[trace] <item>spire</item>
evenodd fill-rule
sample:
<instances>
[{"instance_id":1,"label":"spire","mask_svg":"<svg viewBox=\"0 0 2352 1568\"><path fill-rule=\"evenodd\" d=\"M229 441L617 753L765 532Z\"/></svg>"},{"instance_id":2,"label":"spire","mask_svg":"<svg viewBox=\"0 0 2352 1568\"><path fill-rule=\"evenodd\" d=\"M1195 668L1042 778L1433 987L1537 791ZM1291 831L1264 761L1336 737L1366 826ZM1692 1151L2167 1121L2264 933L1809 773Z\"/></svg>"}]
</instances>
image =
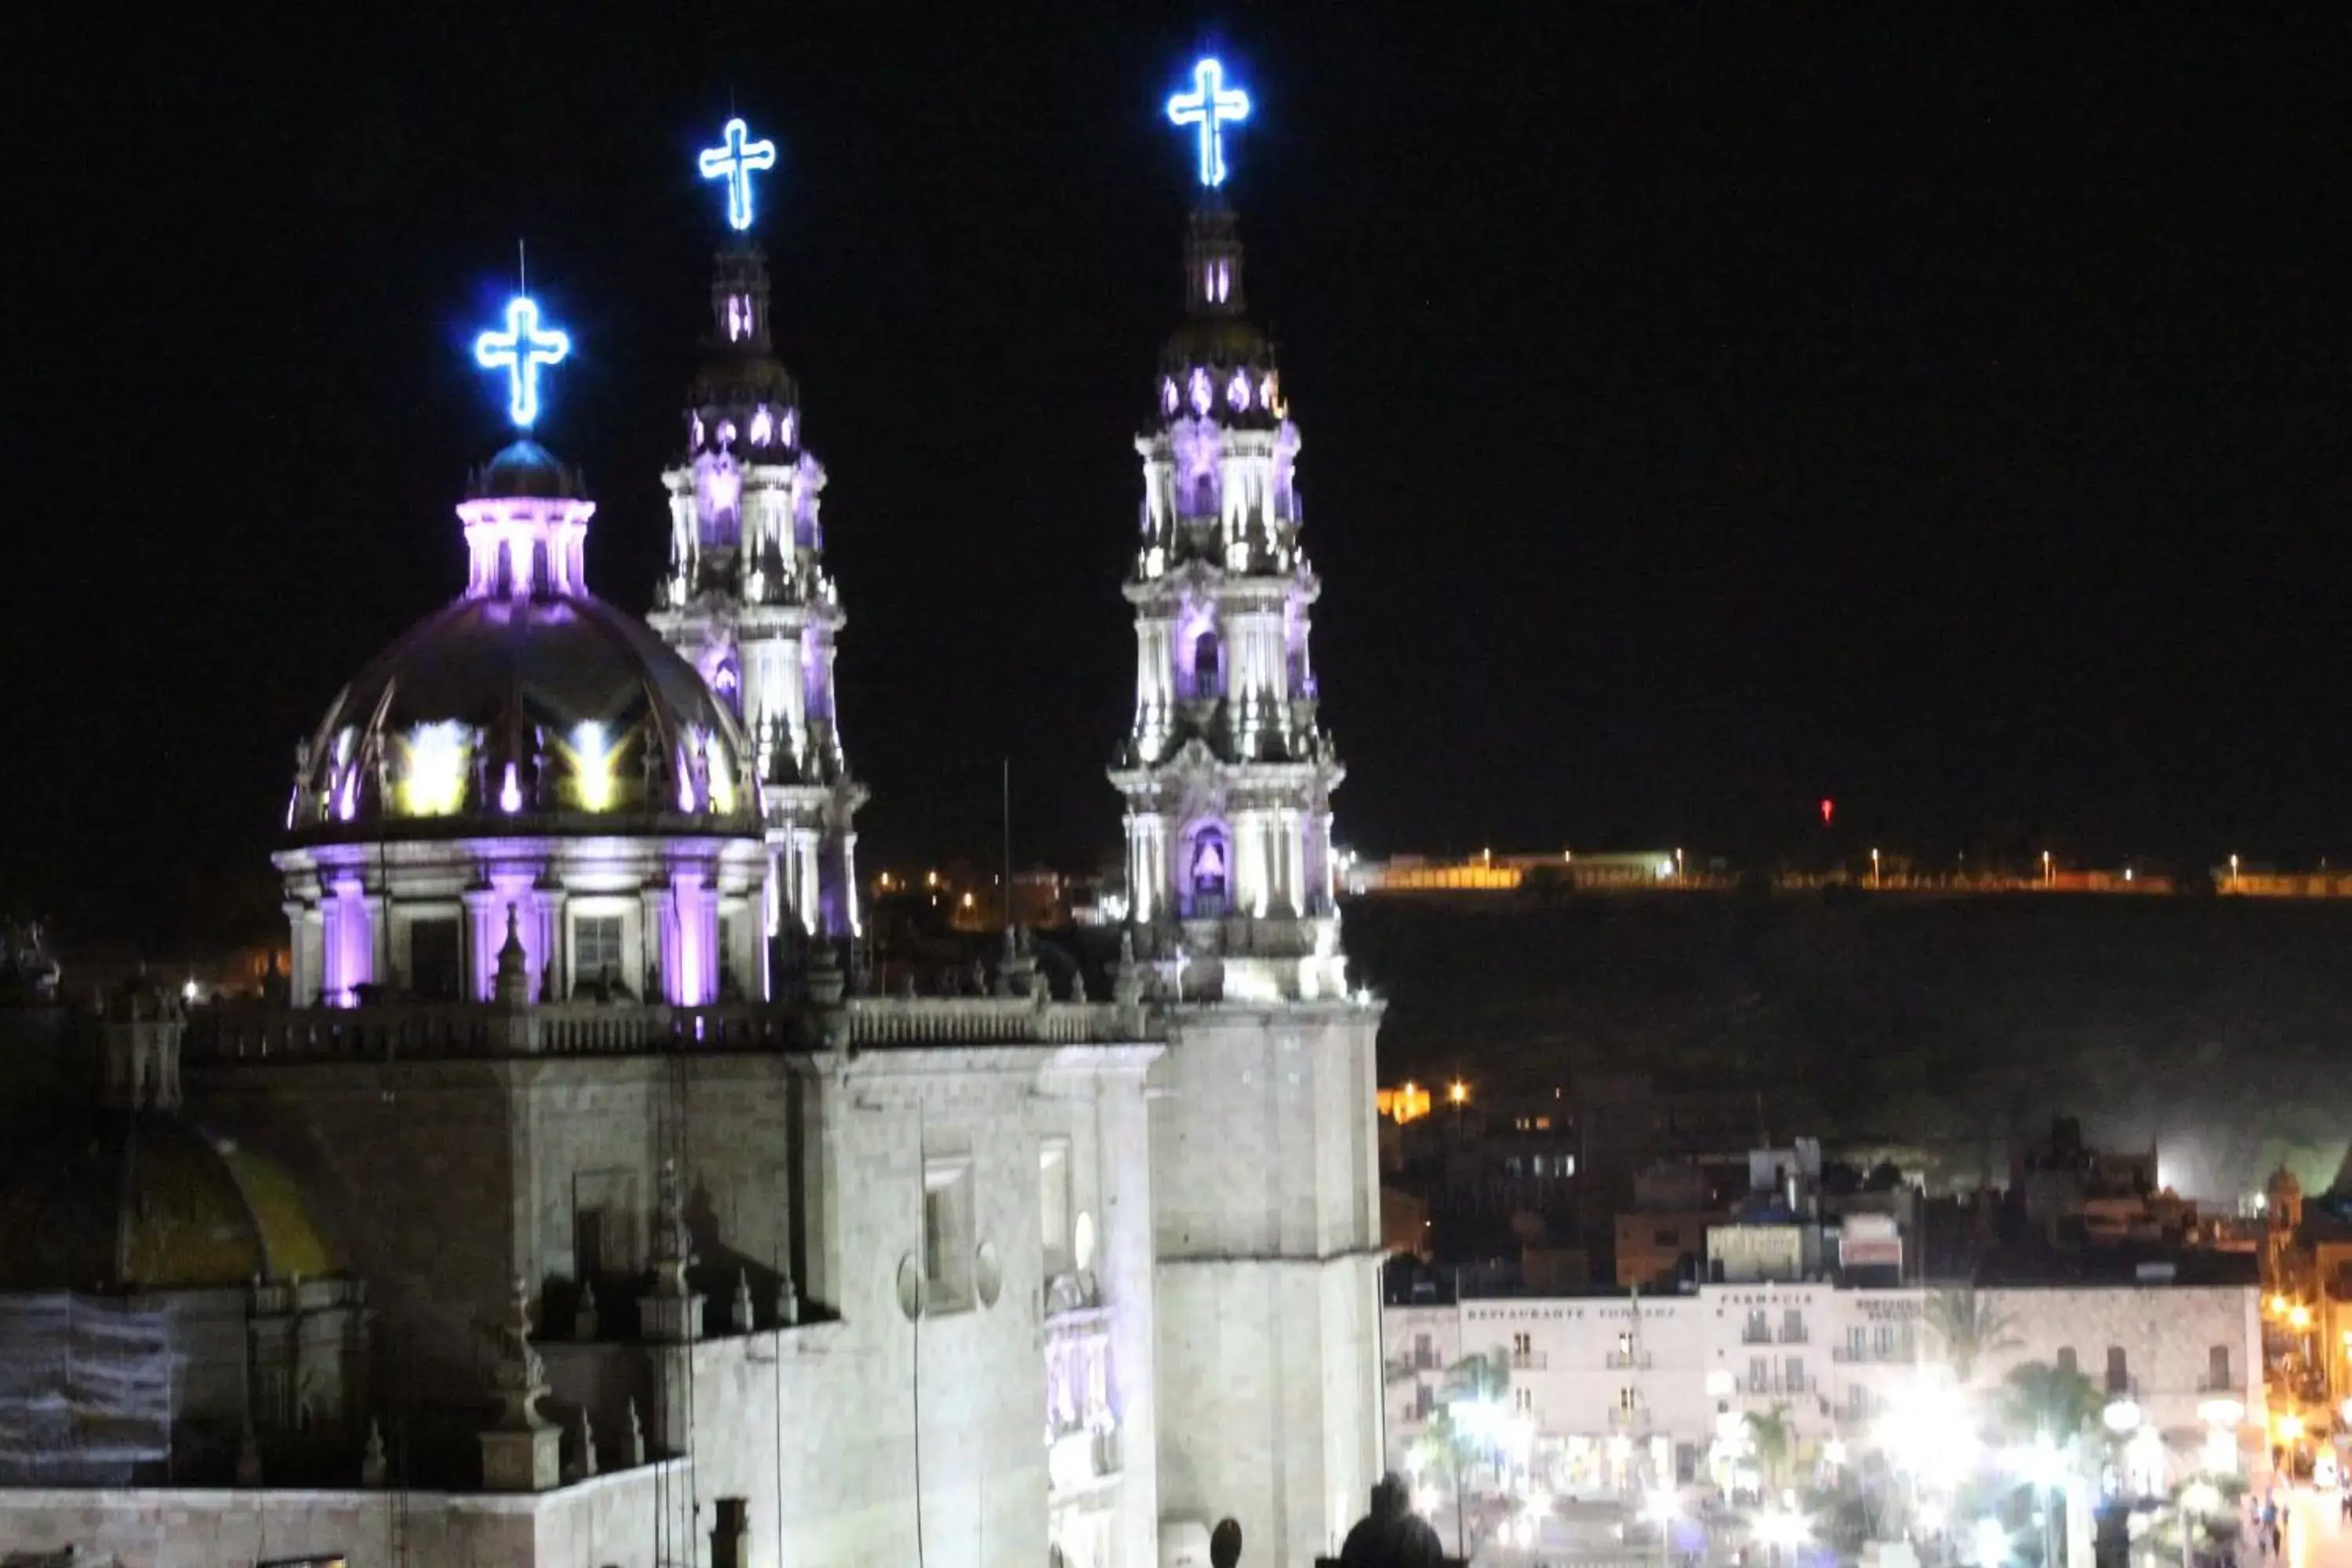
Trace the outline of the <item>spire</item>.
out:
<instances>
[{"instance_id":1,"label":"spire","mask_svg":"<svg viewBox=\"0 0 2352 1568\"><path fill-rule=\"evenodd\" d=\"M715 256L711 289L712 326L684 409L686 451L662 476L670 499L671 565L656 587L651 624L698 669L751 734L775 886L783 893L769 934L781 942L790 930L845 937L858 931L852 820L866 794L849 772L835 713L834 641L845 621L835 586L824 571L820 503L825 470L803 445L798 387L773 351L772 289L765 255L751 238L751 174L776 166L774 143L751 140L742 121L734 118L698 165L703 179L726 181L728 235Z\"/></svg>"},{"instance_id":2,"label":"spire","mask_svg":"<svg viewBox=\"0 0 2352 1568\"><path fill-rule=\"evenodd\" d=\"M1321 589L1301 544L1296 461L1299 441L1268 340L1246 318L1238 223L1221 192L1227 174L1223 129L1248 117L1249 97L1227 82L1217 60L1202 59L1167 107L1171 124L1193 132L1198 190L1185 241L1186 314L1163 347L1153 417L1137 441L1146 480L1139 545L1126 595L1137 609L1136 719L1112 779L1128 800L1129 907L1138 949L1163 970L1184 953L1199 995L1314 998L1338 994L1344 981L1331 876L1329 795L1343 774L1318 721L1318 687L1308 653L1311 612ZM1127 965L1120 999L1141 993L1141 973Z\"/></svg>"},{"instance_id":3,"label":"spire","mask_svg":"<svg viewBox=\"0 0 2352 1568\"><path fill-rule=\"evenodd\" d=\"M1243 274L1244 253L1235 213L1220 200L1195 206L1191 216L1185 247L1186 298L1188 313L1195 317L1239 317L1245 310Z\"/></svg>"}]
</instances>

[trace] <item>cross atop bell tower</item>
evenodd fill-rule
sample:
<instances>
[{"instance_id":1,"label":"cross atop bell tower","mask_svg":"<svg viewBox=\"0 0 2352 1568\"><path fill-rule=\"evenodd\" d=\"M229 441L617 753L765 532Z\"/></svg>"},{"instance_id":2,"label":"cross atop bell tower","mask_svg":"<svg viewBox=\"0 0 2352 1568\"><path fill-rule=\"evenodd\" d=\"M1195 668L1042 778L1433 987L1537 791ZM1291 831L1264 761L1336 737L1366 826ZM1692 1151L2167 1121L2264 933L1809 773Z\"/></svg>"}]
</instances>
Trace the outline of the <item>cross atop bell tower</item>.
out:
<instances>
[{"instance_id":1,"label":"cross atop bell tower","mask_svg":"<svg viewBox=\"0 0 2352 1568\"><path fill-rule=\"evenodd\" d=\"M1346 960L1339 950L1328 798L1345 773L1318 720L1318 686L1308 650L1312 610L1321 589L1301 544L1296 460L1299 441L1269 342L1244 313L1237 219L1219 192L1227 174L1220 129L1248 115L1248 95L1227 84L1218 61L1204 58L1166 108L1173 125L1197 129L1197 200L1186 236L1186 317L1164 345L1151 419L1136 442L1146 480L1136 559L1125 594L1136 609L1138 646L1135 722L1110 778L1128 799L1129 910L1139 952L1167 966L1182 954L1199 994L1311 1000L1346 995Z\"/></svg>"},{"instance_id":2,"label":"cross atop bell tower","mask_svg":"<svg viewBox=\"0 0 2352 1568\"><path fill-rule=\"evenodd\" d=\"M711 288L712 330L688 392L683 458L665 472L672 524L671 563L648 619L740 716L754 750L772 869L771 937L851 936L859 929L852 818L866 792L849 772L835 713L835 642L845 621L835 584L824 570L819 503L825 470L803 445L797 384L775 356L768 259L749 233L753 220L751 174L777 166L776 143L751 138L743 119L730 118L717 146L700 153L696 165L704 180L725 181L727 237L715 254ZM778 953L777 973L791 973L790 954Z\"/></svg>"}]
</instances>

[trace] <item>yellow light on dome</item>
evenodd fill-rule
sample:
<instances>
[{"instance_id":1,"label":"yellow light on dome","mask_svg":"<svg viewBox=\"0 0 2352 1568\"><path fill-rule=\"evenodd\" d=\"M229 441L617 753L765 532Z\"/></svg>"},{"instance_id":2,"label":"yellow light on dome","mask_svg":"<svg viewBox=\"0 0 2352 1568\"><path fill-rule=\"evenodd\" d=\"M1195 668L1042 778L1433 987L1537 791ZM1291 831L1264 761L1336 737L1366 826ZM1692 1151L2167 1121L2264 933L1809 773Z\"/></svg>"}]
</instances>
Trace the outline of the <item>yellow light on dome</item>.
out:
<instances>
[{"instance_id":1,"label":"yellow light on dome","mask_svg":"<svg viewBox=\"0 0 2352 1568\"><path fill-rule=\"evenodd\" d=\"M612 808L615 795L614 765L618 749L607 738L603 723L588 721L575 725L570 744L562 746L571 773L575 795L581 809L598 814Z\"/></svg>"},{"instance_id":2,"label":"yellow light on dome","mask_svg":"<svg viewBox=\"0 0 2352 1568\"><path fill-rule=\"evenodd\" d=\"M470 728L455 721L415 726L403 743L399 798L404 814L417 816L452 816L463 806L472 740Z\"/></svg>"},{"instance_id":3,"label":"yellow light on dome","mask_svg":"<svg viewBox=\"0 0 2352 1568\"><path fill-rule=\"evenodd\" d=\"M735 783L732 773L732 761L722 745L714 738L706 738L704 744L705 769L708 784L707 794L709 809L718 814L732 814L736 808Z\"/></svg>"}]
</instances>

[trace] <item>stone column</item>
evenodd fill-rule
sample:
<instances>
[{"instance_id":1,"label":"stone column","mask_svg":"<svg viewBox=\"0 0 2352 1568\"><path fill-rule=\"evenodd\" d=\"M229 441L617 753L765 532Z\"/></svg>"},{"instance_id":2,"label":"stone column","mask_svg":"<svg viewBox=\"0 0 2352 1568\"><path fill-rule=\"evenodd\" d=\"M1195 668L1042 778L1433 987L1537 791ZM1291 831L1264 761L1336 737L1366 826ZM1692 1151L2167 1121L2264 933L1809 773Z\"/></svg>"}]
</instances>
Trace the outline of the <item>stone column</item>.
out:
<instances>
[{"instance_id":1,"label":"stone column","mask_svg":"<svg viewBox=\"0 0 2352 1568\"><path fill-rule=\"evenodd\" d=\"M1144 1091L1143 1063L1104 1077L1097 1098L1100 1218L1097 1272L1109 1313L1110 1354L1122 1472L1112 1562L1123 1568L1150 1568L1156 1563L1159 1524L1155 1289L1149 1123Z\"/></svg>"},{"instance_id":2,"label":"stone column","mask_svg":"<svg viewBox=\"0 0 2352 1568\"><path fill-rule=\"evenodd\" d=\"M460 896L467 918L463 930L466 939L464 959L467 994L475 1002L490 1000L502 931L498 911L497 894L490 889L483 887L466 889Z\"/></svg>"}]
</instances>

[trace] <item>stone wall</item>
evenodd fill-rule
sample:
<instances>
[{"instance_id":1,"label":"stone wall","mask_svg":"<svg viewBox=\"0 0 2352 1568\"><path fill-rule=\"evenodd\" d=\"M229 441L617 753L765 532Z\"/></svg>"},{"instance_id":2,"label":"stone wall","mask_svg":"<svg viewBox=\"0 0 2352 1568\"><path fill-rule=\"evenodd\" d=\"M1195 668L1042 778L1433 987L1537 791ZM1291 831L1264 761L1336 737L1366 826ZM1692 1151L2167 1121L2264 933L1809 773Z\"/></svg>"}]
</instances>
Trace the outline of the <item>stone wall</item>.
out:
<instances>
[{"instance_id":1,"label":"stone wall","mask_svg":"<svg viewBox=\"0 0 2352 1568\"><path fill-rule=\"evenodd\" d=\"M1329 1003L1185 1008L1172 1016L1168 1054L1154 1072L1151 1137L1160 1281L1160 1511L1171 1525L1234 1519L1274 1562L1304 1562L1335 1551L1379 1473L1382 1412L1377 1262L1381 1248L1372 1055L1378 1010Z\"/></svg>"},{"instance_id":2,"label":"stone wall","mask_svg":"<svg viewBox=\"0 0 2352 1568\"><path fill-rule=\"evenodd\" d=\"M352 1568L477 1568L480 1564L650 1563L655 1561L656 1494L666 1486L682 1489L688 1484L681 1464L604 1475L536 1497L490 1497L378 1491L262 1491L135 1489L101 1491L51 1489L0 1490L0 1543L12 1552L44 1554L71 1551L83 1563L119 1563L121 1568L247 1568L258 1560L341 1555ZM405 1565L394 1564L392 1545L404 1530Z\"/></svg>"}]
</instances>

